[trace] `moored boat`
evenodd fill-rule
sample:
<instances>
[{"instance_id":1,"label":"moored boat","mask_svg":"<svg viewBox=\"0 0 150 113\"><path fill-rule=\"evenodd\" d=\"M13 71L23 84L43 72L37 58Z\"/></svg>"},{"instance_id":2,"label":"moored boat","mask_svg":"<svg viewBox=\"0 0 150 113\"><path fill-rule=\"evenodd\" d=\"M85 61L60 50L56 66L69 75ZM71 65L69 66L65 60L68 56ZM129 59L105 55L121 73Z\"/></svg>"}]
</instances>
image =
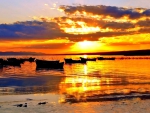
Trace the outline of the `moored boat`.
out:
<instances>
[{"instance_id":1,"label":"moored boat","mask_svg":"<svg viewBox=\"0 0 150 113\"><path fill-rule=\"evenodd\" d=\"M0 69L4 67L2 66L4 65L0 64Z\"/></svg>"},{"instance_id":2,"label":"moored boat","mask_svg":"<svg viewBox=\"0 0 150 113\"><path fill-rule=\"evenodd\" d=\"M31 57L27 58L20 58L19 60L24 63L24 62L28 61L29 62L34 62L35 60L35 58Z\"/></svg>"},{"instance_id":3,"label":"moored boat","mask_svg":"<svg viewBox=\"0 0 150 113\"><path fill-rule=\"evenodd\" d=\"M98 57L98 60L115 60L115 57Z\"/></svg>"},{"instance_id":4,"label":"moored boat","mask_svg":"<svg viewBox=\"0 0 150 113\"><path fill-rule=\"evenodd\" d=\"M65 63L86 63L86 60L74 60L70 58L69 59L67 58L63 59L65 60Z\"/></svg>"},{"instance_id":5,"label":"moored boat","mask_svg":"<svg viewBox=\"0 0 150 113\"><path fill-rule=\"evenodd\" d=\"M31 57L29 58L28 59L29 62L34 62L35 60L35 58Z\"/></svg>"},{"instance_id":6,"label":"moored boat","mask_svg":"<svg viewBox=\"0 0 150 113\"><path fill-rule=\"evenodd\" d=\"M81 60L92 61L96 61L96 58L86 58L80 57Z\"/></svg>"},{"instance_id":7,"label":"moored boat","mask_svg":"<svg viewBox=\"0 0 150 113\"><path fill-rule=\"evenodd\" d=\"M54 61L52 60L36 60L36 68L44 68L57 69L63 69L64 62L59 62L59 60Z\"/></svg>"},{"instance_id":8,"label":"moored boat","mask_svg":"<svg viewBox=\"0 0 150 113\"><path fill-rule=\"evenodd\" d=\"M19 61L13 62L5 60L1 63L3 66L17 66L21 67L21 63Z\"/></svg>"}]
</instances>

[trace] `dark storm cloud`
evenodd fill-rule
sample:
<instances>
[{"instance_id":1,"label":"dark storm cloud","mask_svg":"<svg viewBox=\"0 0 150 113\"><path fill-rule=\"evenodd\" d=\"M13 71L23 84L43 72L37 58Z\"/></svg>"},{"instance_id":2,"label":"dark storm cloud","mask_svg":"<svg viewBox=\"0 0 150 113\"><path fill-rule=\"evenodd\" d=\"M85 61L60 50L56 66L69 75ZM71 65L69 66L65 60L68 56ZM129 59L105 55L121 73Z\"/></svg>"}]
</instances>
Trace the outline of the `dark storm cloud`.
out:
<instances>
[{"instance_id":1,"label":"dark storm cloud","mask_svg":"<svg viewBox=\"0 0 150 113\"><path fill-rule=\"evenodd\" d=\"M77 11L81 12L82 13L84 11L88 13L90 13L94 15L110 16L116 18L120 18L126 16L127 16L131 19L136 19L140 18L144 16L150 16L150 11L149 9L139 8L127 8L112 6L96 5L98 6L89 6L85 5L81 6L67 6L63 5L59 8L63 9L66 14L73 14ZM140 10L144 10L144 11L140 13L139 9Z\"/></svg>"}]
</instances>

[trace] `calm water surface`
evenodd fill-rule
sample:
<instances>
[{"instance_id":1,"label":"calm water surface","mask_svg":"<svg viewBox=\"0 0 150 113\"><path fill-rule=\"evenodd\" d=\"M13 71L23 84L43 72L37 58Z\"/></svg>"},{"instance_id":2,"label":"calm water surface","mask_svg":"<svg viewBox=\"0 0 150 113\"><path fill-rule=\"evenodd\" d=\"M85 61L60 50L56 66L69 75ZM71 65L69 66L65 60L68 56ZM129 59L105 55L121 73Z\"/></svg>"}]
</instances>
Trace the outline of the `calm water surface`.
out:
<instances>
[{"instance_id":1,"label":"calm water surface","mask_svg":"<svg viewBox=\"0 0 150 113\"><path fill-rule=\"evenodd\" d=\"M30 62L26 62L19 67L5 67L0 70L0 95L4 95L27 94L32 94L45 93L43 94L51 93L59 95L64 95L65 97L64 102L71 101L71 102L90 101L96 101L99 99L111 97L112 98L122 96L127 96L131 95L134 96L144 94L150 94L150 59L129 59L123 60L117 59L115 60L109 60L99 61L101 60L93 61L89 61L85 64L65 64L63 69L58 70L54 69L48 70L45 69L41 70L36 70L36 66L35 62L31 63ZM78 59L82 56L32 56L38 59L57 60L64 61L64 58L69 58ZM27 56L17 56L18 58L22 58ZM6 58L9 56L2 56L2 58ZM99 57L97 56L87 56L90 57ZM12 55L8 57L13 57ZM119 56L116 57L119 58Z\"/></svg>"}]
</instances>

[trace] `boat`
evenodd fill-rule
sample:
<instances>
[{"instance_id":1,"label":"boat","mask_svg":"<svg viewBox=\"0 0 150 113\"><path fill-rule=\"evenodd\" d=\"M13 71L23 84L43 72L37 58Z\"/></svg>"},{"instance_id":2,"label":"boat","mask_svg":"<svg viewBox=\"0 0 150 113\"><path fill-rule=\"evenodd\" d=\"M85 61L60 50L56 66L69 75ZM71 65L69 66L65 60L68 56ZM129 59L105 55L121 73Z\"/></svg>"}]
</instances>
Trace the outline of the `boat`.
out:
<instances>
[{"instance_id":1,"label":"boat","mask_svg":"<svg viewBox=\"0 0 150 113\"><path fill-rule=\"evenodd\" d=\"M34 62L35 60L35 58L31 57L27 58L20 58L19 60L24 63L26 61L30 62Z\"/></svg>"},{"instance_id":2,"label":"boat","mask_svg":"<svg viewBox=\"0 0 150 113\"><path fill-rule=\"evenodd\" d=\"M1 64L4 66L16 66L21 67L21 63L18 61L15 62L11 61L4 60Z\"/></svg>"},{"instance_id":3,"label":"boat","mask_svg":"<svg viewBox=\"0 0 150 113\"><path fill-rule=\"evenodd\" d=\"M115 60L115 57L98 57L98 60Z\"/></svg>"},{"instance_id":4,"label":"boat","mask_svg":"<svg viewBox=\"0 0 150 113\"><path fill-rule=\"evenodd\" d=\"M4 65L0 64L0 69L4 67L2 66Z\"/></svg>"},{"instance_id":5,"label":"boat","mask_svg":"<svg viewBox=\"0 0 150 113\"><path fill-rule=\"evenodd\" d=\"M29 57L28 60L30 62L34 62L35 60L35 58L31 57Z\"/></svg>"},{"instance_id":6,"label":"boat","mask_svg":"<svg viewBox=\"0 0 150 113\"><path fill-rule=\"evenodd\" d=\"M3 61L2 57L1 59L0 57L0 63L4 62Z\"/></svg>"},{"instance_id":7,"label":"boat","mask_svg":"<svg viewBox=\"0 0 150 113\"><path fill-rule=\"evenodd\" d=\"M74 60L70 58L65 58L64 61L65 59L65 63L86 63L86 60Z\"/></svg>"},{"instance_id":8,"label":"boat","mask_svg":"<svg viewBox=\"0 0 150 113\"><path fill-rule=\"evenodd\" d=\"M80 57L81 60L92 61L96 61L96 58L86 58Z\"/></svg>"},{"instance_id":9,"label":"boat","mask_svg":"<svg viewBox=\"0 0 150 113\"><path fill-rule=\"evenodd\" d=\"M42 68L55 69L63 69L64 62L59 62L59 60L54 60L56 61L50 60L38 60L38 59L34 62L36 62L36 68L39 69L37 68Z\"/></svg>"},{"instance_id":10,"label":"boat","mask_svg":"<svg viewBox=\"0 0 150 113\"><path fill-rule=\"evenodd\" d=\"M25 62L23 60L15 58L7 58L8 64L23 64ZM4 60L3 59L3 61L4 61Z\"/></svg>"},{"instance_id":11,"label":"boat","mask_svg":"<svg viewBox=\"0 0 150 113\"><path fill-rule=\"evenodd\" d=\"M7 58L7 60L4 60L0 63L4 66L17 66L21 67L21 63L22 63L19 59L15 58Z\"/></svg>"}]
</instances>

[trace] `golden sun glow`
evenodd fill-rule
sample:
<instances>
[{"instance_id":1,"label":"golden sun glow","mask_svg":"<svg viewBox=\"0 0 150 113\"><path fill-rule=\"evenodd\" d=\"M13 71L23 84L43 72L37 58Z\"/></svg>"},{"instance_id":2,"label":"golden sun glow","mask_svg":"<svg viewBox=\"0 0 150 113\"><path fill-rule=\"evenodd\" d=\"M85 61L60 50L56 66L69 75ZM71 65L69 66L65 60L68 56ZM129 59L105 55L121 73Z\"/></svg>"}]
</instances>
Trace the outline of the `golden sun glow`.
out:
<instances>
[{"instance_id":1,"label":"golden sun glow","mask_svg":"<svg viewBox=\"0 0 150 113\"><path fill-rule=\"evenodd\" d=\"M89 45L90 47L93 46L93 42L85 40L83 42L79 42L79 46L82 48L87 48Z\"/></svg>"},{"instance_id":2,"label":"golden sun glow","mask_svg":"<svg viewBox=\"0 0 150 113\"><path fill-rule=\"evenodd\" d=\"M78 51L85 52L95 51L101 47L102 47L102 44L96 41L91 41L83 40L85 41L75 43L72 47L73 52L74 51Z\"/></svg>"},{"instance_id":3,"label":"golden sun glow","mask_svg":"<svg viewBox=\"0 0 150 113\"><path fill-rule=\"evenodd\" d=\"M85 51L95 49L97 45L95 45L95 42L84 40L83 42L79 42L77 43L78 47L79 48L81 48L79 49Z\"/></svg>"}]
</instances>

